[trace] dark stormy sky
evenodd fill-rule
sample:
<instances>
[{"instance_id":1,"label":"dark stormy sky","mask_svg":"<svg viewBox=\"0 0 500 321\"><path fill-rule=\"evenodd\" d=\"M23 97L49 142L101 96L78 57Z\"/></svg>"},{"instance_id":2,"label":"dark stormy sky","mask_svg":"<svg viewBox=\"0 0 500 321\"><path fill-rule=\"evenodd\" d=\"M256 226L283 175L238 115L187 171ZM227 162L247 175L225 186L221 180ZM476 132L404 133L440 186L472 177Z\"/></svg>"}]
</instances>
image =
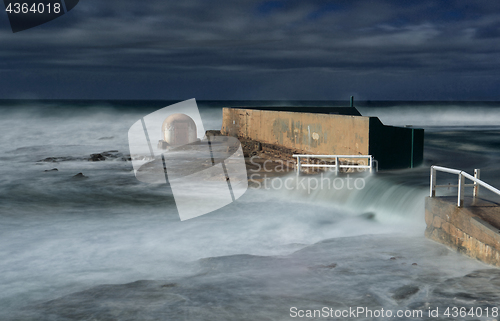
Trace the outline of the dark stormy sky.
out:
<instances>
[{"instance_id":1,"label":"dark stormy sky","mask_svg":"<svg viewBox=\"0 0 500 321\"><path fill-rule=\"evenodd\" d=\"M261 1L233 0L212 1L208 0L81 0L79 5L66 15L39 27L13 34L5 12L0 12L0 98L137 99L264 99L347 100L349 95L368 100L500 100L500 1L406 0L350 0L346 1L294 0Z\"/></svg>"}]
</instances>

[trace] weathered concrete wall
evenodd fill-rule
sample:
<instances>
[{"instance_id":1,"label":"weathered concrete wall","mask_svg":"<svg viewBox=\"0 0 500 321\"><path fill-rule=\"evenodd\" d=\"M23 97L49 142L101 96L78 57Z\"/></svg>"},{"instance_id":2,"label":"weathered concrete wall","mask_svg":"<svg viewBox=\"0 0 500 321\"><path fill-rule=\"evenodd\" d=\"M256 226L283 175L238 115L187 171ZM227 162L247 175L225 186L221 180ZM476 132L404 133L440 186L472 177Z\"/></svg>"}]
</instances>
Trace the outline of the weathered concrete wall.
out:
<instances>
[{"instance_id":1,"label":"weathered concrete wall","mask_svg":"<svg viewBox=\"0 0 500 321\"><path fill-rule=\"evenodd\" d=\"M425 218L427 226L425 234L428 238L444 244L466 255L492 265L500 266L500 231L497 227L500 226L500 208L499 204L479 199L475 201L471 198L465 198L464 207L460 208L456 207L457 197L437 197L431 198L427 197L425 207Z\"/></svg>"},{"instance_id":2,"label":"weathered concrete wall","mask_svg":"<svg viewBox=\"0 0 500 321\"><path fill-rule=\"evenodd\" d=\"M261 110L223 108L223 115L222 134L246 138L294 149L301 153L322 154L368 155L369 149L369 117L289 112Z\"/></svg>"},{"instance_id":3,"label":"weathered concrete wall","mask_svg":"<svg viewBox=\"0 0 500 321\"><path fill-rule=\"evenodd\" d=\"M230 108L240 109L261 110L289 112L311 113L330 114L342 115L357 116L362 116L358 110L354 107L330 107L300 106L249 106L247 107L232 107Z\"/></svg>"},{"instance_id":4,"label":"weathered concrete wall","mask_svg":"<svg viewBox=\"0 0 500 321\"><path fill-rule=\"evenodd\" d=\"M383 125L377 117L370 117L327 114L232 108L223 108L223 115L222 134L245 138L286 147L295 150L299 153L313 154L344 155L373 155L378 163L379 169L405 168L421 164L423 157L423 129L402 128Z\"/></svg>"}]
</instances>

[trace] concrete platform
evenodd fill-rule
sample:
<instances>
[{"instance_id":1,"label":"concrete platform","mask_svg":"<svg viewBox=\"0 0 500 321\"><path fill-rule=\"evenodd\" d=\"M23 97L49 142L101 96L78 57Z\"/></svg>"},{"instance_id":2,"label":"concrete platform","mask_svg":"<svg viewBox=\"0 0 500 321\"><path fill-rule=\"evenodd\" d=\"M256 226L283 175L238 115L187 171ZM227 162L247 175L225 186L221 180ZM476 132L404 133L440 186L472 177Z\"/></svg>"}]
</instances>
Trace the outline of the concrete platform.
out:
<instances>
[{"instance_id":1,"label":"concrete platform","mask_svg":"<svg viewBox=\"0 0 500 321\"><path fill-rule=\"evenodd\" d=\"M500 267L500 204L479 198L465 197L463 207L457 207L457 196L451 196L449 197L442 197L426 198L425 207L425 218L427 226L425 234L428 238L444 244L455 249L459 252L488 264L494 265Z\"/></svg>"}]
</instances>

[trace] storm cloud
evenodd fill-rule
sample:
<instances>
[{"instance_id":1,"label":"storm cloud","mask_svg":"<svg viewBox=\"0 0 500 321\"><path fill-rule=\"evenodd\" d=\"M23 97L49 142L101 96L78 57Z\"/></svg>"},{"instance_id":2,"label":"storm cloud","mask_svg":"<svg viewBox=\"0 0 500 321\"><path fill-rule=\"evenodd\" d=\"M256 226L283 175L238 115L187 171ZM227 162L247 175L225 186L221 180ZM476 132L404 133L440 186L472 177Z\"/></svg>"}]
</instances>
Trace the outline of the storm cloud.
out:
<instances>
[{"instance_id":1,"label":"storm cloud","mask_svg":"<svg viewBox=\"0 0 500 321\"><path fill-rule=\"evenodd\" d=\"M321 99L347 99L350 94L362 99L447 100L499 100L500 4L496 1L319 1L276 0L272 1L181 1L81 0L79 5L69 13L47 24L16 34L11 33L6 14L0 14L0 98L157 99Z\"/></svg>"}]
</instances>

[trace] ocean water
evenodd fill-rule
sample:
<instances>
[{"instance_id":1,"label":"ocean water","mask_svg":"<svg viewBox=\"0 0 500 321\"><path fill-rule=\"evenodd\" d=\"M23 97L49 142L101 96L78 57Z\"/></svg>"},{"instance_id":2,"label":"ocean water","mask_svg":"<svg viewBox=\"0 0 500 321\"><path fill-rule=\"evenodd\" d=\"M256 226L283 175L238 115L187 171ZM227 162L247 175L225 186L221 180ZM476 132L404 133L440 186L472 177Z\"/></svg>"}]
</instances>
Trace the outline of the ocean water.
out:
<instances>
[{"instance_id":1,"label":"ocean water","mask_svg":"<svg viewBox=\"0 0 500 321\"><path fill-rule=\"evenodd\" d=\"M364 116L378 116L384 124L426 128L424 164L418 168L381 172L364 177L363 189L315 190L278 188L250 189L236 202L207 215L181 222L177 213L171 190L165 185L141 183L135 179L130 162L118 158L101 162L86 161L90 154L113 150L128 155L127 131L142 116L173 103L165 101L103 102L69 101L2 101L0 105L0 275L0 320L290 320L290 308L304 309L368 307L372 309L423 311L425 320L429 309L453 307L492 309L500 303L500 272L482 263L457 254L444 246L425 239L424 198L428 195L429 166L435 164L473 172L473 168L481 168L482 179L494 186L500 186L500 104L471 102L360 102L358 108ZM199 101L205 129L221 129L222 106L295 105L299 106L338 105L342 102L323 102ZM442 174L439 184L455 183L455 176ZM439 189L439 195L456 195L456 189ZM40 162L49 157L59 158L57 162ZM468 315L462 319L493 319ZM482 197L497 199L483 190ZM364 314L353 319L374 319ZM79 173L87 177L82 179L72 177ZM295 172L285 177L295 181Z\"/></svg>"}]
</instances>

